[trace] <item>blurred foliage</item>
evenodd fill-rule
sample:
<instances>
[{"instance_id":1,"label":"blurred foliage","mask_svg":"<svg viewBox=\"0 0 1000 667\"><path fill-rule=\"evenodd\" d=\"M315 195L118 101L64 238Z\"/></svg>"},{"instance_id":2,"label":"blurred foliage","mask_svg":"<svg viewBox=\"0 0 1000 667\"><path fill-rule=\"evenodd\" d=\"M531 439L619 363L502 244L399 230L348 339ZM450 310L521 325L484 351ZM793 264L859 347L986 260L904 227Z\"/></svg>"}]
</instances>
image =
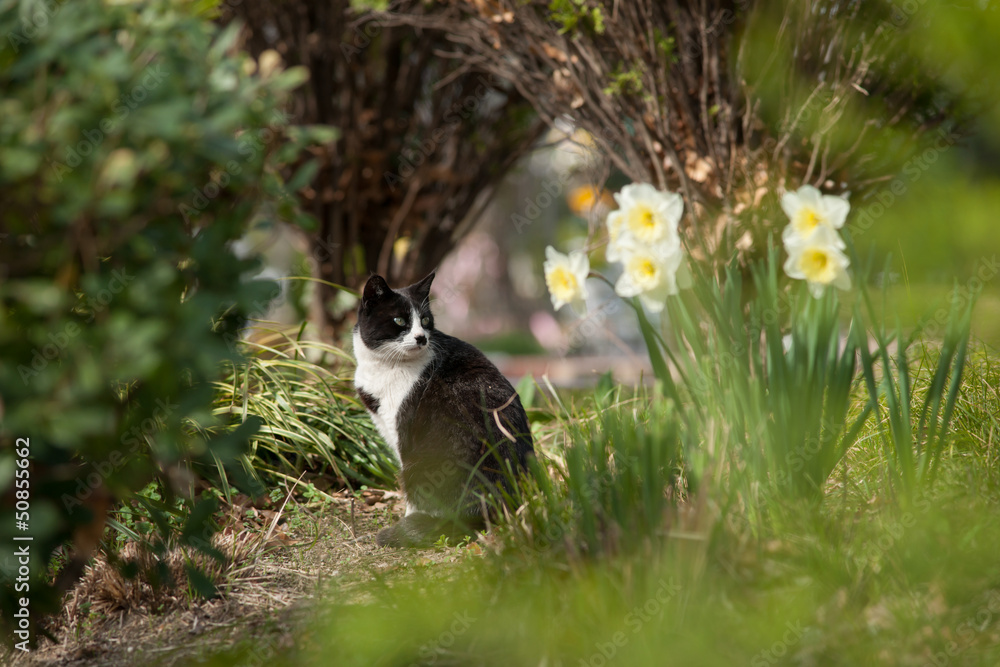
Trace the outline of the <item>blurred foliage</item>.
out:
<instances>
[{"instance_id":1,"label":"blurred foliage","mask_svg":"<svg viewBox=\"0 0 1000 667\"><path fill-rule=\"evenodd\" d=\"M287 197L275 164L299 151L294 141L276 149L288 121L280 108L289 91L306 79L306 71L258 63L234 49L239 26L221 29L196 13L204 4L156 0L124 4L100 2L46 3L6 0L0 4L0 31L6 43L0 53L0 220L0 496L4 512L0 540L9 545L14 527L14 438L30 438L31 609L36 622L77 575L102 536L107 510L157 478L165 507L146 503L159 532L153 548L164 551L172 533L181 544L208 547L213 503L195 505L177 532L165 518L175 492L188 493L198 464L225 467L248 492L252 481L235 462L257 424L250 420L235 430L203 436L212 424L213 385L223 361L237 358L232 343L249 314L262 308L277 291L273 282L244 280L257 262L235 257L229 246L255 214L293 215L294 199ZM47 579L44 569L55 549L70 542L75 548L60 581ZM11 621L14 561L0 561L4 583L0 617Z\"/></svg>"},{"instance_id":2,"label":"blurred foliage","mask_svg":"<svg viewBox=\"0 0 1000 667\"><path fill-rule=\"evenodd\" d=\"M506 355L533 355L544 354L545 350L530 332L518 331L512 331L507 333L497 334L476 341L476 347L485 352L491 352Z\"/></svg>"},{"instance_id":3,"label":"blurred foliage","mask_svg":"<svg viewBox=\"0 0 1000 667\"><path fill-rule=\"evenodd\" d=\"M992 218L1000 200L1000 185L996 178L1000 155L996 109L1000 108L1000 81L983 70L997 52L995 35L1000 31L1000 7L995 3L931 0L909 3L832 1L806 4L769 2L756 4L743 39L741 65L758 101L761 120L776 131L772 152L783 157L781 175L789 178L788 190L798 183L797 174L827 191L848 193L854 212L849 227L863 257L872 249L880 261L889 254L895 259L887 281L911 284L919 290L929 283L971 279L980 271L996 276L994 253L1000 244Z\"/></svg>"}]
</instances>

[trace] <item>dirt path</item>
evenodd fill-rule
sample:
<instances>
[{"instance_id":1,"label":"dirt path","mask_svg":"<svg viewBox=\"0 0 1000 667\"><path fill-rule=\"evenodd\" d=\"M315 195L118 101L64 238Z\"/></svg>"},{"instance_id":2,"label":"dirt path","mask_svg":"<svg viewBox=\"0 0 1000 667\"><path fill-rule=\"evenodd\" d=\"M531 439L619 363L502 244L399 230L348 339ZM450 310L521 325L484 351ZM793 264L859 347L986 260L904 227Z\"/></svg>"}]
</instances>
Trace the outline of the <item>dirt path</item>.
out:
<instances>
[{"instance_id":1,"label":"dirt path","mask_svg":"<svg viewBox=\"0 0 1000 667\"><path fill-rule=\"evenodd\" d=\"M67 608L51 630L60 643L43 639L34 652L6 657L16 666L151 665L189 665L212 653L251 639L267 647L267 652L293 648L293 629L314 615L322 594L335 587L338 601L364 602L363 586L376 577L449 561L455 555L444 550L398 551L376 547L373 535L403 510L397 494L375 491L363 502L344 497L322 507L294 505L287 509L267 549L231 566L222 595L212 600L197 600L182 591L143 600L127 609L94 611L82 590L67 595ZM250 658L245 664L264 665L268 655Z\"/></svg>"}]
</instances>

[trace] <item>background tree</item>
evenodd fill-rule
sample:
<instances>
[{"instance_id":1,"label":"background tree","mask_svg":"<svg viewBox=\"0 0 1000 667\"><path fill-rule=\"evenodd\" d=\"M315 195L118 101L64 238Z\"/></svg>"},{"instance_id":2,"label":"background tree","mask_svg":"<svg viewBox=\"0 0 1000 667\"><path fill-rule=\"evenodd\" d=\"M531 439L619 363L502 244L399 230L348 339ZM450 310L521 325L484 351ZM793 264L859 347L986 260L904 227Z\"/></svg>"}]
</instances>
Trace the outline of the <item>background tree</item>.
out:
<instances>
[{"instance_id":1,"label":"background tree","mask_svg":"<svg viewBox=\"0 0 1000 667\"><path fill-rule=\"evenodd\" d=\"M758 218L762 197L809 182L835 193L865 194L865 189L894 173L919 146L922 134L943 123L955 126L954 98L934 82L939 73L899 46L904 26L930 20L930 15L913 17L890 5L843 0L797 3L713 0L695 3L652 0L536 0L525 2L461 0L436 13L416 14L394 4L384 20L389 25L442 32L454 46L450 51L467 71L486 71L512 84L550 125L563 118L588 131L599 149L629 178L681 192L688 203L686 216L696 253L726 261L734 247L747 253L781 222Z\"/></svg>"},{"instance_id":2,"label":"background tree","mask_svg":"<svg viewBox=\"0 0 1000 667\"><path fill-rule=\"evenodd\" d=\"M468 65L461 49L439 28L389 27L383 15L342 0L327 2L300 0L280 3L248 0L231 6L229 16L245 19L247 48L257 56L272 48L290 65L302 65L310 69L310 82L297 92L291 111L297 122L328 124L343 129L339 139L315 152L314 176L301 193L305 208L316 218L311 244L320 279L357 288L371 271L385 275L391 284L405 284L431 271L475 224L504 175L536 141L544 127L515 85ZM434 17L448 10L444 4L407 0L393 3L393 10L434 24ZM321 301L329 305L337 288L321 284ZM323 308L327 323L337 323L339 315Z\"/></svg>"}]
</instances>

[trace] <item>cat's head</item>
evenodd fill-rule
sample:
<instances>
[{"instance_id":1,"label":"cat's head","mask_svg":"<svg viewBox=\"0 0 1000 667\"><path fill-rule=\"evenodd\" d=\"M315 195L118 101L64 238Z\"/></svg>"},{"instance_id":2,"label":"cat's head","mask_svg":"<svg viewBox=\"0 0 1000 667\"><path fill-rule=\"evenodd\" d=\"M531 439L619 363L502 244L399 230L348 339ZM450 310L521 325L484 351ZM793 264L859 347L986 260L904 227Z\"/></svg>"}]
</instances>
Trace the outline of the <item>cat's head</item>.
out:
<instances>
[{"instance_id":1,"label":"cat's head","mask_svg":"<svg viewBox=\"0 0 1000 667\"><path fill-rule=\"evenodd\" d=\"M358 312L357 332L366 348L385 356L392 356L401 359L414 359L428 352L431 339L434 333L434 322L429 303L429 290L435 274L433 273L412 285L394 291L379 274L371 276L364 286Z\"/></svg>"}]
</instances>

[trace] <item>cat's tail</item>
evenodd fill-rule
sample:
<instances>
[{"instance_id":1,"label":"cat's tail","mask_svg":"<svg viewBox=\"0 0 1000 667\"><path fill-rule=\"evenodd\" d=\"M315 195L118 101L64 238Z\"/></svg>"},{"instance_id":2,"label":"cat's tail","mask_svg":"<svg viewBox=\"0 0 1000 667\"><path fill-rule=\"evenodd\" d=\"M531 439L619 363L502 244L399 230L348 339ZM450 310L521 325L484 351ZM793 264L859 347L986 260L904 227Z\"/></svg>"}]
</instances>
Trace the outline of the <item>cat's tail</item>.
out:
<instances>
[{"instance_id":1,"label":"cat's tail","mask_svg":"<svg viewBox=\"0 0 1000 667\"><path fill-rule=\"evenodd\" d=\"M485 526L485 521L479 516L468 516L459 518L449 517L438 517L422 512L415 512L405 516L398 522L379 531L375 539L379 546L399 548L430 547L443 537L456 542L471 535Z\"/></svg>"}]
</instances>

